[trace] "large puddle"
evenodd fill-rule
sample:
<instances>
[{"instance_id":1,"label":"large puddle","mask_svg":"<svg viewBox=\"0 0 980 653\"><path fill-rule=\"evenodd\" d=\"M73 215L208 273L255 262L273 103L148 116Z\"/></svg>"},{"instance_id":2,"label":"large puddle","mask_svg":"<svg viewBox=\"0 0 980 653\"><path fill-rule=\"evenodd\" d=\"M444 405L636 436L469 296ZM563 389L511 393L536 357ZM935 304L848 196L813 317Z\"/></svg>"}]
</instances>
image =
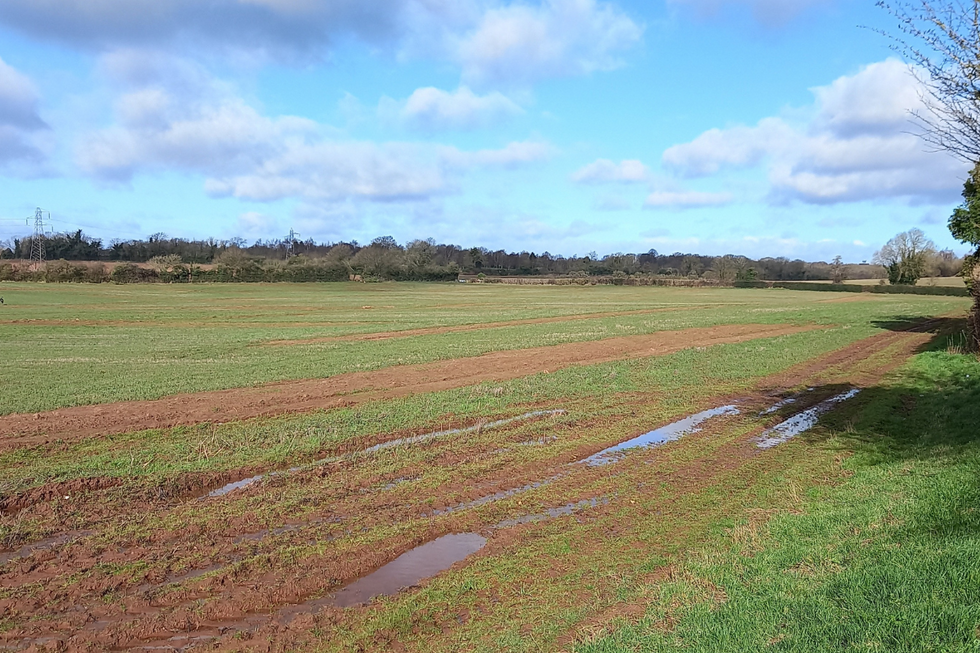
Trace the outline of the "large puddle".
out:
<instances>
[{"instance_id":1,"label":"large puddle","mask_svg":"<svg viewBox=\"0 0 980 653\"><path fill-rule=\"evenodd\" d=\"M355 456L367 455L402 446L421 443L430 440L451 435L468 433L497 428L511 424L515 422L543 417L566 414L566 410L557 410L535 411L512 417L463 428L451 429L402 438L374 445L365 449L342 456L320 459L308 464L269 472L229 483L207 493L206 497L210 498L223 496L238 489L246 487L266 478L272 477L286 473L294 473Z\"/></svg>"},{"instance_id":2,"label":"large puddle","mask_svg":"<svg viewBox=\"0 0 980 653\"><path fill-rule=\"evenodd\" d=\"M771 448L783 443L815 426L820 417L838 404L855 396L859 393L861 389L853 389L822 402L809 409L801 412L774 427L763 432L757 441L757 447L764 449Z\"/></svg>"},{"instance_id":3,"label":"large puddle","mask_svg":"<svg viewBox=\"0 0 980 653\"><path fill-rule=\"evenodd\" d=\"M660 446L666 443L678 440L687 435L699 432L701 424L712 418L724 415L736 415L741 413L735 405L728 405L701 412L619 444L603 450L578 462L593 466L600 466L615 462L621 459L624 451L635 448Z\"/></svg>"},{"instance_id":4,"label":"large puddle","mask_svg":"<svg viewBox=\"0 0 980 653\"><path fill-rule=\"evenodd\" d=\"M364 604L379 596L391 596L403 589L412 586L445 570L483 548L488 540L477 533L463 533L446 535L412 549L373 572L349 584L335 593L280 610L280 618L287 622L302 614L314 613L325 606L350 607Z\"/></svg>"}]
</instances>

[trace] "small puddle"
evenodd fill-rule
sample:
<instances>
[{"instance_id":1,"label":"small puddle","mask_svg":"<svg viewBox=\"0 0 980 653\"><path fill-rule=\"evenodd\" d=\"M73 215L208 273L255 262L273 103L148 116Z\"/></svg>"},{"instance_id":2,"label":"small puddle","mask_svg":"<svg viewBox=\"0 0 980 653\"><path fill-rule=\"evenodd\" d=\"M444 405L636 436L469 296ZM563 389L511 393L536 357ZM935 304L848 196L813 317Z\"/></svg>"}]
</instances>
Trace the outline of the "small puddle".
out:
<instances>
[{"instance_id":1,"label":"small puddle","mask_svg":"<svg viewBox=\"0 0 980 653\"><path fill-rule=\"evenodd\" d=\"M261 474L252 477L229 483L208 493L206 497L217 497L222 496L237 489L243 488L254 483L271 474Z\"/></svg>"},{"instance_id":2,"label":"small puddle","mask_svg":"<svg viewBox=\"0 0 980 653\"><path fill-rule=\"evenodd\" d=\"M735 415L740 414L740 410L734 405L728 405L701 412L614 446L608 448L578 462L592 466L600 466L616 462L622 458L622 452L630 449L642 447L654 447L678 440L686 435L699 432L702 423L712 418L724 415Z\"/></svg>"},{"instance_id":3,"label":"small puddle","mask_svg":"<svg viewBox=\"0 0 980 653\"><path fill-rule=\"evenodd\" d=\"M565 474L559 474L544 480L532 483L515 488L504 490L469 501L445 508L436 509L429 513L422 516L424 517L431 517L455 512L462 510L478 507L491 502L507 498L545 486L565 476Z\"/></svg>"},{"instance_id":4,"label":"small puddle","mask_svg":"<svg viewBox=\"0 0 980 653\"><path fill-rule=\"evenodd\" d=\"M416 436L406 437L375 445L364 450L359 453L373 453L408 444L417 444L431 439L453 435L473 432L500 427L519 421L542 417L566 414L566 410L550 410L546 411L536 411L513 417L486 423L479 424L469 427L457 429L452 429Z\"/></svg>"},{"instance_id":5,"label":"small puddle","mask_svg":"<svg viewBox=\"0 0 980 653\"><path fill-rule=\"evenodd\" d=\"M826 400L809 409L797 414L772 428L763 432L757 441L757 446L762 449L772 448L810 429L815 425L821 416L830 410L836 405L857 395L861 389L854 389Z\"/></svg>"},{"instance_id":6,"label":"small puddle","mask_svg":"<svg viewBox=\"0 0 980 653\"><path fill-rule=\"evenodd\" d=\"M507 519L500 522L492 527L493 529L506 528L528 523L532 523L569 515L579 512L587 508L594 508L600 505L607 505L610 500L608 497L600 497L567 504L561 507L549 509L542 513L527 515L511 519Z\"/></svg>"},{"instance_id":7,"label":"small puddle","mask_svg":"<svg viewBox=\"0 0 980 653\"><path fill-rule=\"evenodd\" d=\"M47 538L34 543L28 544L12 551L4 551L0 552L0 565L4 564L12 560L25 558L36 552L49 550L76 540L93 534L93 531L74 531Z\"/></svg>"},{"instance_id":8,"label":"small puddle","mask_svg":"<svg viewBox=\"0 0 980 653\"><path fill-rule=\"evenodd\" d=\"M461 561L484 547L487 539L475 533L463 533L446 535L409 551L370 574L352 583L333 595L332 604L339 607L348 607L365 603L378 596L388 596L396 593L403 588L412 586L447 569L457 562Z\"/></svg>"},{"instance_id":9,"label":"small puddle","mask_svg":"<svg viewBox=\"0 0 980 653\"><path fill-rule=\"evenodd\" d=\"M280 610L279 615L287 624L301 614L316 613L320 608L328 606L349 607L365 604L376 597L393 595L405 588L410 587L445 570L483 548L487 539L475 533L463 533L446 535L412 549L373 572L349 584L335 593Z\"/></svg>"},{"instance_id":10,"label":"small puddle","mask_svg":"<svg viewBox=\"0 0 980 653\"><path fill-rule=\"evenodd\" d=\"M759 413L759 417L763 417L775 413L784 407L792 404L796 403L797 399L798 398L792 397L781 400L769 408Z\"/></svg>"},{"instance_id":11,"label":"small puddle","mask_svg":"<svg viewBox=\"0 0 980 653\"><path fill-rule=\"evenodd\" d=\"M498 428L519 421L542 417L567 414L564 409L536 411L509 418L479 424L469 427L439 431L416 436L402 438L378 444L359 451L348 454L343 457L350 457L373 454L382 451L410 444L417 444L429 440L450 435L469 433L489 429ZM344 458L335 456L317 460L308 464L270 472L243 479L229 483L207 493L204 497L209 498L221 497L239 489L246 487L266 478L288 473L294 473L319 466L339 461Z\"/></svg>"}]
</instances>

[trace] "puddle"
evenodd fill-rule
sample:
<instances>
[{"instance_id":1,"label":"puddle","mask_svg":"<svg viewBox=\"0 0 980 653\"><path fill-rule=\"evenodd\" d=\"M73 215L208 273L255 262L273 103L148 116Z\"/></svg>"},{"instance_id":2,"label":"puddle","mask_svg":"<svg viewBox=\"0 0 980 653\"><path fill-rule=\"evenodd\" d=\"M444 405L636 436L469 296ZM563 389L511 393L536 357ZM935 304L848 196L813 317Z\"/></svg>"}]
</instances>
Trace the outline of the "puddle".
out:
<instances>
[{"instance_id":1,"label":"puddle","mask_svg":"<svg viewBox=\"0 0 980 653\"><path fill-rule=\"evenodd\" d=\"M206 496L209 497L217 497L222 496L237 489L243 488L254 483L271 474L262 474L230 483L229 483L219 488L209 492Z\"/></svg>"},{"instance_id":2,"label":"puddle","mask_svg":"<svg viewBox=\"0 0 980 653\"><path fill-rule=\"evenodd\" d=\"M483 548L487 539L475 533L464 533L447 535L422 545L404 554L372 573L350 584L332 596L332 604L339 607L348 607L365 603L378 596L388 596L396 593L404 587L409 587L446 569Z\"/></svg>"},{"instance_id":3,"label":"puddle","mask_svg":"<svg viewBox=\"0 0 980 653\"><path fill-rule=\"evenodd\" d=\"M566 410L551 410L547 411L535 411L518 416L458 429L452 429L416 436L402 438L372 446L359 453L371 453L409 444L417 444L432 439L445 436L472 432L501 427L519 421L541 417L566 414Z\"/></svg>"},{"instance_id":4,"label":"puddle","mask_svg":"<svg viewBox=\"0 0 980 653\"><path fill-rule=\"evenodd\" d=\"M301 614L316 613L320 608L328 606L349 607L365 604L376 597L393 595L405 588L410 587L445 570L483 548L487 539L475 533L445 535L409 551L371 573L349 584L333 594L282 609L279 613L281 619L288 623Z\"/></svg>"},{"instance_id":5,"label":"puddle","mask_svg":"<svg viewBox=\"0 0 980 653\"><path fill-rule=\"evenodd\" d=\"M55 536L30 544L24 546L16 550L0 552L0 565L4 564L12 560L25 558L36 552L49 550L76 540L93 534L93 531L75 531Z\"/></svg>"},{"instance_id":6,"label":"puddle","mask_svg":"<svg viewBox=\"0 0 980 653\"><path fill-rule=\"evenodd\" d=\"M830 410L836 405L857 395L861 389L854 389L826 400L809 409L797 414L772 428L762 433L757 442L757 446L762 449L771 448L783 443L813 427L822 415Z\"/></svg>"},{"instance_id":7,"label":"puddle","mask_svg":"<svg viewBox=\"0 0 980 653\"><path fill-rule=\"evenodd\" d=\"M565 474L559 474L544 480L532 483L512 489L504 490L469 501L445 508L435 509L430 513L422 515L424 517L431 517L455 512L462 510L478 507L491 502L507 498L535 489L545 486L565 476Z\"/></svg>"},{"instance_id":8,"label":"puddle","mask_svg":"<svg viewBox=\"0 0 980 653\"><path fill-rule=\"evenodd\" d=\"M346 457L352 457L371 454L405 445L416 444L429 440L446 436L474 432L501 427L519 421L542 417L567 414L565 410L557 410L535 411L513 417L475 425L470 427L451 429L398 439L374 445L363 450L347 454ZM234 491L251 485L262 479L288 473L293 473L343 460L343 457L329 457L320 459L306 465L291 467L287 469L269 472L229 483L207 493L204 497L209 498L224 496Z\"/></svg>"},{"instance_id":9,"label":"puddle","mask_svg":"<svg viewBox=\"0 0 980 653\"><path fill-rule=\"evenodd\" d=\"M701 423L718 416L740 414L740 410L735 405L728 405L701 412L601 451L578 462L593 466L600 466L616 462L622 458L622 452L630 449L642 447L654 447L678 440L684 436L699 432Z\"/></svg>"},{"instance_id":10,"label":"puddle","mask_svg":"<svg viewBox=\"0 0 980 653\"><path fill-rule=\"evenodd\" d=\"M494 529L511 527L523 524L537 522L559 517L570 515L588 508L594 508L600 505L607 505L610 500L608 497L601 497L567 504L561 507L549 509L542 513L527 515L511 519L504 520L493 526Z\"/></svg>"},{"instance_id":11,"label":"puddle","mask_svg":"<svg viewBox=\"0 0 980 653\"><path fill-rule=\"evenodd\" d=\"M759 413L759 417L770 415L778 411L784 407L792 404L797 402L797 398L793 397L789 397L782 400L778 402L769 408Z\"/></svg>"}]
</instances>

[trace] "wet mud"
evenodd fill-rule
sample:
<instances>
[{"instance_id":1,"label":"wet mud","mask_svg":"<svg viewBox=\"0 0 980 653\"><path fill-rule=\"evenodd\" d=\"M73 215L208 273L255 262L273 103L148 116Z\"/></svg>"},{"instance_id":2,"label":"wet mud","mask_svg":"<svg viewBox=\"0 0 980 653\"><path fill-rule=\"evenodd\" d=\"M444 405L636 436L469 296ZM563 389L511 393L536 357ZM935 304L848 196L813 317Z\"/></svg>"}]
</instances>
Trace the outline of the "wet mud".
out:
<instances>
[{"instance_id":1,"label":"wet mud","mask_svg":"<svg viewBox=\"0 0 980 653\"><path fill-rule=\"evenodd\" d=\"M760 391L734 403L727 396L704 402L704 410L651 431L638 416L629 428L616 428L615 421L631 414L628 408L586 421L562 420L560 439L545 422L506 432L533 413L489 423L503 432L457 441L428 432L423 442L432 442L432 463L374 472L364 450L345 452L343 464L305 468L272 483L252 483L248 492L227 491L219 501L192 502L168 500L128 505L122 496L92 512L93 532L75 531L21 548L0 566L0 619L7 629L0 633L0 647L56 646L66 650L167 650L216 646L218 650L261 650L271 639L282 650L301 650L312 628L329 634L366 610L375 596L393 596L481 556L504 555L534 529L564 528L565 523L595 524L597 539L629 533L629 524L616 517L618 510L671 510L671 501L717 483L744 483L739 470L781 457L760 452L759 439L781 437L780 425L844 401L820 380L859 370L869 380L890 367L890 359L859 365L885 343L895 358L918 345L915 334L886 334L895 337L853 346L760 382ZM137 539L123 534L128 522L141 520L140 512L156 512L162 521ZM521 457L499 447L510 437L513 443L551 443L521 448ZM610 434L604 443L574 441L595 429ZM640 507L653 488L666 493L667 501ZM461 545L437 556L430 553L440 540ZM452 481L432 486L426 479L447 470ZM789 393L808 384L820 387L818 392ZM414 444L420 436L408 436L396 447ZM598 456L605 465L582 464ZM276 510L252 516L268 505ZM675 461L672 452L687 452Z\"/></svg>"},{"instance_id":2,"label":"wet mud","mask_svg":"<svg viewBox=\"0 0 980 653\"><path fill-rule=\"evenodd\" d=\"M636 357L658 356L696 347L739 342L813 330L815 326L741 324L663 332L517 350L494 352L475 357L341 374L330 378L287 382L249 388L173 396L151 401L133 401L61 409L43 413L0 416L0 450L33 446L57 440L75 440L88 437L210 422L221 422L351 406L362 402L465 387L489 381L503 381L572 366L589 365Z\"/></svg>"}]
</instances>

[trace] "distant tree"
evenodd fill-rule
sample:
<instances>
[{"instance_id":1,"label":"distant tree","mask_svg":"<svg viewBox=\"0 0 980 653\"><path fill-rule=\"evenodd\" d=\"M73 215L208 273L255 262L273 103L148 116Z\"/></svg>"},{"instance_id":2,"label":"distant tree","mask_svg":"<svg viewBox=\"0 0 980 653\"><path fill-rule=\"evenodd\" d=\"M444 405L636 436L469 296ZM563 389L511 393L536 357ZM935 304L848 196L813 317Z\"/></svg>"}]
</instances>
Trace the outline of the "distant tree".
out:
<instances>
[{"instance_id":1,"label":"distant tree","mask_svg":"<svg viewBox=\"0 0 980 653\"><path fill-rule=\"evenodd\" d=\"M375 247L383 249L399 249L400 247L394 237L390 236L381 236L374 239L370 244L371 247Z\"/></svg>"},{"instance_id":2,"label":"distant tree","mask_svg":"<svg viewBox=\"0 0 980 653\"><path fill-rule=\"evenodd\" d=\"M155 267L158 272L173 272L175 267L182 265L183 261L179 254L169 254L167 255L157 256L150 259L149 263Z\"/></svg>"},{"instance_id":3,"label":"distant tree","mask_svg":"<svg viewBox=\"0 0 980 653\"><path fill-rule=\"evenodd\" d=\"M719 281L726 284L732 283L737 277L742 267L741 262L738 257L731 255L725 255L714 260L713 267Z\"/></svg>"},{"instance_id":4,"label":"distant tree","mask_svg":"<svg viewBox=\"0 0 980 653\"><path fill-rule=\"evenodd\" d=\"M409 242L406 247L405 258L406 263L409 268L415 271L422 270L432 263L435 258L437 251L435 241L431 238L424 240L414 240Z\"/></svg>"},{"instance_id":5,"label":"distant tree","mask_svg":"<svg viewBox=\"0 0 980 653\"><path fill-rule=\"evenodd\" d=\"M935 244L919 229L915 228L909 231L901 233L892 238L882 249L875 253L873 261L886 269L890 283L897 285L913 285L925 274L930 256L935 252Z\"/></svg>"},{"instance_id":6,"label":"distant tree","mask_svg":"<svg viewBox=\"0 0 980 653\"><path fill-rule=\"evenodd\" d=\"M846 268L840 255L838 255L833 260L831 266L831 279L833 284L842 284L846 281L848 276Z\"/></svg>"}]
</instances>

